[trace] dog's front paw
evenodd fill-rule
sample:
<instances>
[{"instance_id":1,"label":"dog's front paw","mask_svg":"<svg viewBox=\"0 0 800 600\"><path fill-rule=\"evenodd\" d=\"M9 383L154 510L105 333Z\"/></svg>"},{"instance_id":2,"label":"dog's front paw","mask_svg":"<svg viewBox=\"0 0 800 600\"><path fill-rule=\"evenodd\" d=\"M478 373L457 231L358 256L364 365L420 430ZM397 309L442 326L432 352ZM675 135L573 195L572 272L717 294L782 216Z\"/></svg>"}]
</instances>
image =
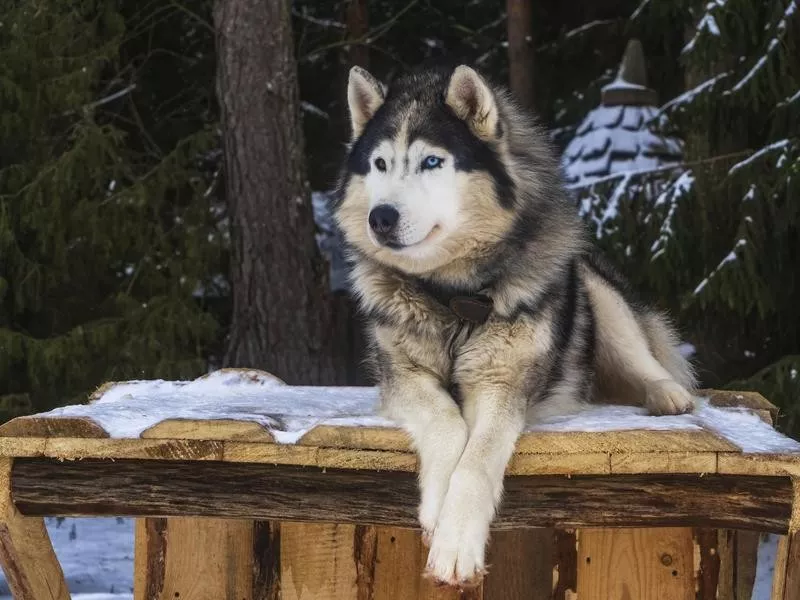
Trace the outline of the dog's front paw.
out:
<instances>
[{"instance_id":1,"label":"dog's front paw","mask_svg":"<svg viewBox=\"0 0 800 600\"><path fill-rule=\"evenodd\" d=\"M489 527L494 511L491 487L484 477L471 477L467 474L455 472L447 496L432 536L425 574L439 583L462 588L471 587L478 584L485 573L485 549L489 533Z\"/></svg>"},{"instance_id":2,"label":"dog's front paw","mask_svg":"<svg viewBox=\"0 0 800 600\"><path fill-rule=\"evenodd\" d=\"M646 407L652 415L674 415L687 413L692 411L695 406L693 396L683 386L672 380L665 379L661 380L648 382L645 389L646 395Z\"/></svg>"}]
</instances>

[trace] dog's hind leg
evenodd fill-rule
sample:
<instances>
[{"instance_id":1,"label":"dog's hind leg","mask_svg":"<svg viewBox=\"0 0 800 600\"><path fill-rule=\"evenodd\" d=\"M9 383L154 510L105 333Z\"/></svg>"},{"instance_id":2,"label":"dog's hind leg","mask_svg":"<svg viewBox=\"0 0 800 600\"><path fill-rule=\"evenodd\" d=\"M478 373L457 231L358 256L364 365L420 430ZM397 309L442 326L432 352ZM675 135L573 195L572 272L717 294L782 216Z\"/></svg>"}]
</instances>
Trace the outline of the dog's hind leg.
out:
<instances>
[{"instance_id":1,"label":"dog's hind leg","mask_svg":"<svg viewBox=\"0 0 800 600\"><path fill-rule=\"evenodd\" d=\"M456 403L433 376L420 371L406 372L395 368L391 378L382 387L382 412L400 424L409 434L420 461L419 479L421 495L419 510L419 519L426 542L430 539L439 515L449 484L450 478L461 456L467 441L467 426Z\"/></svg>"},{"instance_id":2,"label":"dog's hind leg","mask_svg":"<svg viewBox=\"0 0 800 600\"><path fill-rule=\"evenodd\" d=\"M585 279L595 316L596 336L595 360L597 400L605 403L642 404L653 414L659 415L680 414L690 411L694 407L693 397L689 390L693 381L690 368L671 345L673 336L667 327L652 314L637 315L620 293L595 274L588 272Z\"/></svg>"}]
</instances>

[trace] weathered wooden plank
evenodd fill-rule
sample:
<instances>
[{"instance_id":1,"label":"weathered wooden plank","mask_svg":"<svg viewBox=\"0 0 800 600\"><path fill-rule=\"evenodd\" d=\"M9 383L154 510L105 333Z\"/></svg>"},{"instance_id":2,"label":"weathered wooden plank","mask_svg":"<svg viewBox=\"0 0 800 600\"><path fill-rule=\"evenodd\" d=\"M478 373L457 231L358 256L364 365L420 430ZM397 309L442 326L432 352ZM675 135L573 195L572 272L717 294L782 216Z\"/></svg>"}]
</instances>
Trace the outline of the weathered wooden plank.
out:
<instances>
[{"instance_id":1,"label":"weathered wooden plank","mask_svg":"<svg viewBox=\"0 0 800 600\"><path fill-rule=\"evenodd\" d=\"M223 442L210 440L177 440L113 439L107 438L95 439L51 438L46 440L44 452L45 457L63 460L104 459L136 459L159 460L192 460L196 461L213 460L218 461L223 458Z\"/></svg>"},{"instance_id":2,"label":"weathered wooden plank","mask_svg":"<svg viewBox=\"0 0 800 600\"><path fill-rule=\"evenodd\" d=\"M712 452L634 452L626 454L611 454L610 459L610 472L617 474L675 473L716 473L718 453Z\"/></svg>"},{"instance_id":3,"label":"weathered wooden plank","mask_svg":"<svg viewBox=\"0 0 800 600\"><path fill-rule=\"evenodd\" d=\"M553 571L553 587L552 600L575 600L577 592L577 531L570 529L556 529L554 542Z\"/></svg>"},{"instance_id":4,"label":"weathered wooden plank","mask_svg":"<svg viewBox=\"0 0 800 600\"><path fill-rule=\"evenodd\" d=\"M310 430L299 440L297 444L323 447L386 450L391 450L403 452L412 452L412 447L408 436L402 429L386 427L358 427L323 425L319 425Z\"/></svg>"},{"instance_id":5,"label":"weathered wooden plank","mask_svg":"<svg viewBox=\"0 0 800 600\"><path fill-rule=\"evenodd\" d=\"M16 600L69 600L70 597L61 567L54 552L42 518L22 516L13 504L10 494L10 484L12 459L0 459L0 561L10 589Z\"/></svg>"},{"instance_id":6,"label":"weathered wooden plank","mask_svg":"<svg viewBox=\"0 0 800 600\"><path fill-rule=\"evenodd\" d=\"M251 421L239 421L230 419L208 420L184 419L166 419L143 431L140 438L184 440L188 439L199 440L232 440L258 442L275 442L274 437L262 424Z\"/></svg>"},{"instance_id":7,"label":"weathered wooden plank","mask_svg":"<svg viewBox=\"0 0 800 600\"><path fill-rule=\"evenodd\" d=\"M692 530L687 528L663 528L659 529L606 529L582 530L579 537L578 580L578 599L583 600L607 600L611 598L627 598L639 600L695 600Z\"/></svg>"},{"instance_id":8,"label":"weathered wooden plank","mask_svg":"<svg viewBox=\"0 0 800 600\"><path fill-rule=\"evenodd\" d=\"M253 600L281 600L280 589L280 558L281 536L281 524L277 522L263 521L255 521L253 525Z\"/></svg>"},{"instance_id":9,"label":"weathered wooden plank","mask_svg":"<svg viewBox=\"0 0 800 600\"><path fill-rule=\"evenodd\" d=\"M287 523L281 524L281 588L282 600L313 600L325 598L331 600L357 600L357 575L354 546L355 525L321 523Z\"/></svg>"},{"instance_id":10,"label":"weathered wooden plank","mask_svg":"<svg viewBox=\"0 0 800 600\"><path fill-rule=\"evenodd\" d=\"M697 592L696 596L698 600L714 599L726 600L724 596L718 594L720 571L720 561L718 535L722 533L715 529L701 528L696 528L694 532L696 581Z\"/></svg>"},{"instance_id":11,"label":"weathered wooden plank","mask_svg":"<svg viewBox=\"0 0 800 600\"><path fill-rule=\"evenodd\" d=\"M554 529L521 529L517 530L494 532L488 549L487 562L489 566L488 574L485 579L483 592L485 600L543 600L551 598L553 582Z\"/></svg>"},{"instance_id":12,"label":"weathered wooden plank","mask_svg":"<svg viewBox=\"0 0 800 600\"><path fill-rule=\"evenodd\" d=\"M610 474L611 470L609 454L589 452L581 454L514 454L507 465L506 474L511 476L536 475L599 475Z\"/></svg>"},{"instance_id":13,"label":"weathered wooden plank","mask_svg":"<svg viewBox=\"0 0 800 600\"><path fill-rule=\"evenodd\" d=\"M698 391L697 396L708 396L710 405L721 408L730 408L732 407L749 409L757 414L761 411L766 411L771 415L773 423L777 418L779 410L777 406L768 401L764 396L757 392L747 391L715 390L710 390L707 389Z\"/></svg>"},{"instance_id":14,"label":"weathered wooden plank","mask_svg":"<svg viewBox=\"0 0 800 600\"><path fill-rule=\"evenodd\" d=\"M731 530L719 530L717 548L719 559L719 583L716 596L721 600L736 600L740 598L750 599L755 581L759 533L751 531Z\"/></svg>"},{"instance_id":15,"label":"weathered wooden plank","mask_svg":"<svg viewBox=\"0 0 800 600\"><path fill-rule=\"evenodd\" d=\"M793 507L787 535L780 541L774 573L772 596L772 600L800 600L800 470L795 470L793 479Z\"/></svg>"},{"instance_id":16,"label":"weathered wooden plank","mask_svg":"<svg viewBox=\"0 0 800 600\"><path fill-rule=\"evenodd\" d=\"M253 546L253 522L247 520L178 518L150 519L137 526L135 565L135 600L174 600L178 598L190 598L198 600L218 600L222 598L235 598L239 600L262 600L253 596Z\"/></svg>"},{"instance_id":17,"label":"weathered wooden plank","mask_svg":"<svg viewBox=\"0 0 800 600\"><path fill-rule=\"evenodd\" d=\"M421 533L415 530L380 526L377 530L377 548L375 565L373 594L369 600L393 600L401 598L415 600L463 600L458 591L450 588L437 586L431 581L423 576L426 564L427 550L421 540Z\"/></svg>"},{"instance_id":18,"label":"weathered wooden plank","mask_svg":"<svg viewBox=\"0 0 800 600\"><path fill-rule=\"evenodd\" d=\"M653 452L723 452L740 451L735 445L711 432L703 430L628 430L618 431L585 432L581 431L551 432L531 432L523 434L518 441L516 449L517 454L576 454L596 452L609 453Z\"/></svg>"},{"instance_id":19,"label":"weathered wooden plank","mask_svg":"<svg viewBox=\"0 0 800 600\"><path fill-rule=\"evenodd\" d=\"M734 453L719 453L718 458L717 472L721 474L740 475L750 475L779 476L788 475L794 472L800 472L800 455L785 455L755 454L745 455Z\"/></svg>"},{"instance_id":20,"label":"weathered wooden plank","mask_svg":"<svg viewBox=\"0 0 800 600\"><path fill-rule=\"evenodd\" d=\"M89 417L58 417L25 416L12 419L0 426L0 436L7 437L73 438L106 438L110 435L97 423Z\"/></svg>"},{"instance_id":21,"label":"weathered wooden plank","mask_svg":"<svg viewBox=\"0 0 800 600\"><path fill-rule=\"evenodd\" d=\"M23 458L14 462L12 482L14 501L25 515L68 515L201 516L374 524L416 527L418 495L416 476L412 473L237 464L208 461L107 461L89 460L66 462L43 458ZM669 475L564 476L507 477L504 500L494 526L498 529L521 527L646 526L688 525L753 529L782 533L787 530L791 508L792 487L789 478L775 477Z\"/></svg>"}]
</instances>

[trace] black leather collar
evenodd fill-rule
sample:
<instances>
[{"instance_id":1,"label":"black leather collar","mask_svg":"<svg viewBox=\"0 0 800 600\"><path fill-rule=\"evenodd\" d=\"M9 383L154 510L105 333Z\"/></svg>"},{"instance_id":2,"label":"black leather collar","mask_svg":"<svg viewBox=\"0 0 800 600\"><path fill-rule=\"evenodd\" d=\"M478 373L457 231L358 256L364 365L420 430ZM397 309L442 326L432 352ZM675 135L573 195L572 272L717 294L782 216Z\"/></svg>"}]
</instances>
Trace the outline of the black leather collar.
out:
<instances>
[{"instance_id":1,"label":"black leather collar","mask_svg":"<svg viewBox=\"0 0 800 600\"><path fill-rule=\"evenodd\" d=\"M433 283L419 278L418 283L422 290L440 304L446 307L461 320L474 324L481 324L487 321L493 310L493 300L483 291L472 294L466 293L462 290L455 289Z\"/></svg>"}]
</instances>

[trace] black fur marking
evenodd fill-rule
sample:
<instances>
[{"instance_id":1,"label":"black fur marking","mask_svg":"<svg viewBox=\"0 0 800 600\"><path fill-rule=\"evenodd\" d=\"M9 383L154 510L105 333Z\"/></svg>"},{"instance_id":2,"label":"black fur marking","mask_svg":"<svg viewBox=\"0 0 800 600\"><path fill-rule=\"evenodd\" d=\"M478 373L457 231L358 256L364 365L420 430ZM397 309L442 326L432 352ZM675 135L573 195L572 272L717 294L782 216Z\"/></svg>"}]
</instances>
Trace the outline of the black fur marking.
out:
<instances>
[{"instance_id":1,"label":"black fur marking","mask_svg":"<svg viewBox=\"0 0 800 600\"><path fill-rule=\"evenodd\" d=\"M453 154L455 160L454 169L466 172L485 171L491 176L500 206L510 210L514 205L514 184L499 156L492 146L475 136L464 121L458 119L449 107L442 102L438 102L422 110L415 116L409 132L409 143L416 139L422 139L432 144L445 148Z\"/></svg>"},{"instance_id":2,"label":"black fur marking","mask_svg":"<svg viewBox=\"0 0 800 600\"><path fill-rule=\"evenodd\" d=\"M598 252L596 251L586 253L583 258L585 263L593 272L607 283L612 289L616 290L631 307L636 312L640 311L645 305L642 299L625 278L615 269L613 265Z\"/></svg>"},{"instance_id":3,"label":"black fur marking","mask_svg":"<svg viewBox=\"0 0 800 600\"><path fill-rule=\"evenodd\" d=\"M350 174L366 175L371 169L369 158L373 150L381 141L392 138L397 132L397 126L392 121L389 108L385 102L376 112L372 119L368 122L362 134L353 144L347 157L346 169Z\"/></svg>"},{"instance_id":4,"label":"black fur marking","mask_svg":"<svg viewBox=\"0 0 800 600\"><path fill-rule=\"evenodd\" d=\"M562 303L555 317L553 326L556 336L554 347L553 362L548 373L547 379L540 398L545 399L552 390L562 379L564 370L564 363L563 356L573 337L578 300L579 284L576 260L574 259L570 262L563 294Z\"/></svg>"}]
</instances>

